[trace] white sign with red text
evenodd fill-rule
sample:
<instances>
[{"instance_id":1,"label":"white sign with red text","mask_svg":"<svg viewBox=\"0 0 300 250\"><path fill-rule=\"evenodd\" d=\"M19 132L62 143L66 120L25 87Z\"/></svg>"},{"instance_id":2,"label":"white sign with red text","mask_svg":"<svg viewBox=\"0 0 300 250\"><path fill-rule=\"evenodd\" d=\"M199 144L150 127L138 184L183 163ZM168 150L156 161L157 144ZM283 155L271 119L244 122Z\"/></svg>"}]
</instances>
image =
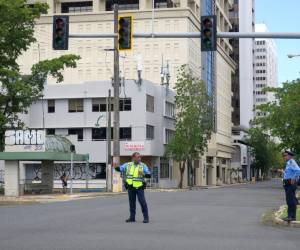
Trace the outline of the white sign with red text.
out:
<instances>
[{"instance_id":1,"label":"white sign with red text","mask_svg":"<svg viewBox=\"0 0 300 250\"><path fill-rule=\"evenodd\" d=\"M125 151L144 151L145 149L145 143L142 141L132 141L130 142L125 142Z\"/></svg>"}]
</instances>

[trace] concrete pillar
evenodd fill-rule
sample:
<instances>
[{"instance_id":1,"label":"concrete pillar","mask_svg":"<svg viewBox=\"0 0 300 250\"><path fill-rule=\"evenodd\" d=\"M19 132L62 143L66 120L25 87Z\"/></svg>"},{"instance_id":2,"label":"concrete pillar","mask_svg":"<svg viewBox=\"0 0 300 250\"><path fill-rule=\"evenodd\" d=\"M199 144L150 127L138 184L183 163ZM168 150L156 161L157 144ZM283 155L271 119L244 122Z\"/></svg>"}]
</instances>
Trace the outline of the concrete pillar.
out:
<instances>
[{"instance_id":1,"label":"concrete pillar","mask_svg":"<svg viewBox=\"0 0 300 250\"><path fill-rule=\"evenodd\" d=\"M199 160L199 186L206 186L206 169L205 165L206 161L206 158L202 157Z\"/></svg>"},{"instance_id":2,"label":"concrete pillar","mask_svg":"<svg viewBox=\"0 0 300 250\"><path fill-rule=\"evenodd\" d=\"M48 187L47 193L48 192L52 192L53 190L53 181L54 171L54 162L52 161L42 161L42 175L41 180L43 185L47 185Z\"/></svg>"},{"instance_id":3,"label":"concrete pillar","mask_svg":"<svg viewBox=\"0 0 300 250\"><path fill-rule=\"evenodd\" d=\"M217 184L216 172L217 166L217 157L213 157L213 166L211 172L212 176L211 177L211 185L215 185L214 186Z\"/></svg>"},{"instance_id":4,"label":"concrete pillar","mask_svg":"<svg viewBox=\"0 0 300 250\"><path fill-rule=\"evenodd\" d=\"M54 8L55 13L61 13L61 3L58 1L54 0L54 5L53 10Z\"/></svg>"},{"instance_id":5,"label":"concrete pillar","mask_svg":"<svg viewBox=\"0 0 300 250\"><path fill-rule=\"evenodd\" d=\"M25 182L26 176L26 168L24 162L21 162L20 160L19 165L19 192L20 192L19 195L24 195Z\"/></svg>"},{"instance_id":6,"label":"concrete pillar","mask_svg":"<svg viewBox=\"0 0 300 250\"><path fill-rule=\"evenodd\" d=\"M5 184L5 196L12 196L17 197L20 195L19 192L19 162L17 161L5 161L5 178L4 176Z\"/></svg>"},{"instance_id":7,"label":"concrete pillar","mask_svg":"<svg viewBox=\"0 0 300 250\"><path fill-rule=\"evenodd\" d=\"M180 0L180 7L183 8L187 8L188 6L188 0Z\"/></svg>"},{"instance_id":8,"label":"concrete pillar","mask_svg":"<svg viewBox=\"0 0 300 250\"><path fill-rule=\"evenodd\" d=\"M51 15L52 14L56 13L56 8L55 4L56 6L56 1L54 0L48 0L47 2L49 6L48 13L49 14Z\"/></svg>"},{"instance_id":9,"label":"concrete pillar","mask_svg":"<svg viewBox=\"0 0 300 250\"><path fill-rule=\"evenodd\" d=\"M104 0L93 0L93 12L105 11L106 7L106 1Z\"/></svg>"},{"instance_id":10,"label":"concrete pillar","mask_svg":"<svg viewBox=\"0 0 300 250\"><path fill-rule=\"evenodd\" d=\"M139 10L151 10L152 8L153 3L152 0L140 0L139 3Z\"/></svg>"}]
</instances>

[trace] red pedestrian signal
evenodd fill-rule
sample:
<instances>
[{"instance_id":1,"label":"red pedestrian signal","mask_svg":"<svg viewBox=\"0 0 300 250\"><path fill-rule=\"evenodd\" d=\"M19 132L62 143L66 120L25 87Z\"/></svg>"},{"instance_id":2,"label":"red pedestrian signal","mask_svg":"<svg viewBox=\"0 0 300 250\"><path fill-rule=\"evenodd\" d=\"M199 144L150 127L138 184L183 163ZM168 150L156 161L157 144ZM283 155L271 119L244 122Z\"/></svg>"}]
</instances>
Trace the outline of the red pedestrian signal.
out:
<instances>
[{"instance_id":1,"label":"red pedestrian signal","mask_svg":"<svg viewBox=\"0 0 300 250\"><path fill-rule=\"evenodd\" d=\"M216 51L217 47L217 35L216 37L217 29L216 16L202 16L201 19L201 51Z\"/></svg>"},{"instance_id":2,"label":"red pedestrian signal","mask_svg":"<svg viewBox=\"0 0 300 250\"><path fill-rule=\"evenodd\" d=\"M69 16L54 16L53 19L53 49L56 50L68 50L69 30Z\"/></svg>"}]
</instances>

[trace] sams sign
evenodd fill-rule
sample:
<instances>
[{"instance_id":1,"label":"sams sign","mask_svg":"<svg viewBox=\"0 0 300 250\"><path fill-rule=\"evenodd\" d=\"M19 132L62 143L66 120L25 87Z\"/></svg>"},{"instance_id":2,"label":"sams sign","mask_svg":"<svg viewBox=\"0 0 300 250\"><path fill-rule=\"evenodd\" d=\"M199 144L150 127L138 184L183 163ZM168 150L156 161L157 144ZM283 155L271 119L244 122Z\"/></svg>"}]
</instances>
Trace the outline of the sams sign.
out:
<instances>
[{"instance_id":1,"label":"sams sign","mask_svg":"<svg viewBox=\"0 0 300 250\"><path fill-rule=\"evenodd\" d=\"M5 151L8 152L12 152L41 151L45 151L45 134L44 130L7 130L5 134Z\"/></svg>"}]
</instances>

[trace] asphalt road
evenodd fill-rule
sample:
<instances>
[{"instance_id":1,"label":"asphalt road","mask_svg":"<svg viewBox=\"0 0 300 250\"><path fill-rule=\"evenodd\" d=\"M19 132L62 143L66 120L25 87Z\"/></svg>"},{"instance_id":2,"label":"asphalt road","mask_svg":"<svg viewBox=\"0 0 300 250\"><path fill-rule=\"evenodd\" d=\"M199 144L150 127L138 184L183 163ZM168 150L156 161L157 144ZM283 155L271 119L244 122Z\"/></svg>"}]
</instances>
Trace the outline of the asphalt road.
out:
<instances>
[{"instance_id":1,"label":"asphalt road","mask_svg":"<svg viewBox=\"0 0 300 250\"><path fill-rule=\"evenodd\" d=\"M21 250L68 249L127 250L158 250L162 249L179 250L218 250L286 250L300 250L300 229L279 228L262 225L260 221L262 213L278 206L283 203L283 192L278 181L267 182L215 189L181 192L173 192L147 193L151 223L143 224L139 205L137 223L128 224L124 222L128 215L127 197L102 197L94 199L47 204L10 207L0 207L0 250Z\"/></svg>"}]
</instances>

